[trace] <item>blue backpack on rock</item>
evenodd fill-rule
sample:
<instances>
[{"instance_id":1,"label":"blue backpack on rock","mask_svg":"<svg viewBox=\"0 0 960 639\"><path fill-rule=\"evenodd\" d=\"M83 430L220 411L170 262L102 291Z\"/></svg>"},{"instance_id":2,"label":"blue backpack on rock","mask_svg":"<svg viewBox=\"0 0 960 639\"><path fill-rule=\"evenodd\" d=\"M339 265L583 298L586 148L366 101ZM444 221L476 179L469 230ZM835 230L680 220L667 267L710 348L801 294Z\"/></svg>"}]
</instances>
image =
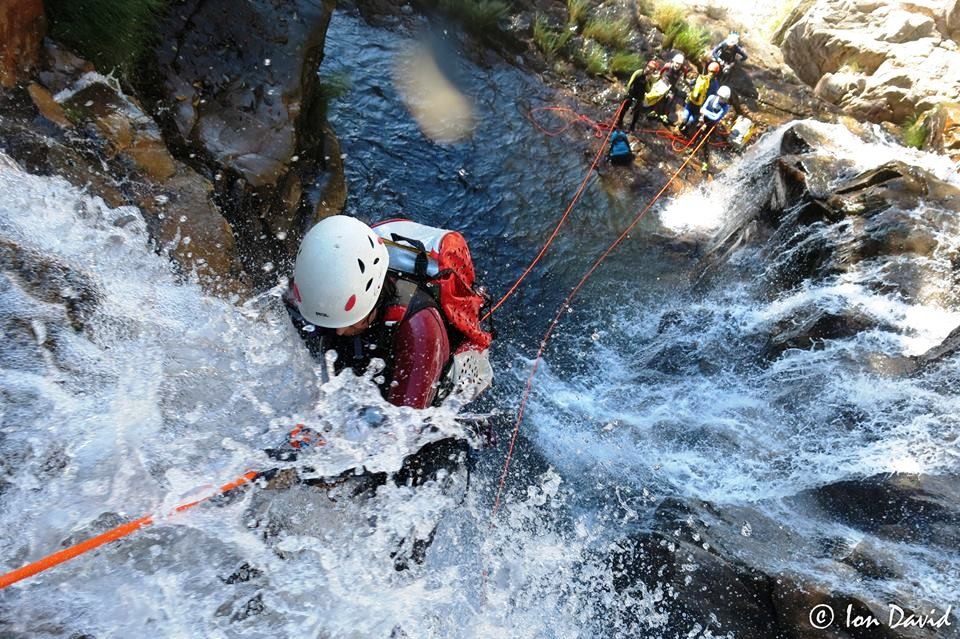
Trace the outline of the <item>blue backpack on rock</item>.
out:
<instances>
[{"instance_id":1,"label":"blue backpack on rock","mask_svg":"<svg viewBox=\"0 0 960 639\"><path fill-rule=\"evenodd\" d=\"M634 155L630 147L628 136L622 131L617 130L610 136L610 148L608 152L608 156L611 162L615 164L629 164L634 160Z\"/></svg>"}]
</instances>

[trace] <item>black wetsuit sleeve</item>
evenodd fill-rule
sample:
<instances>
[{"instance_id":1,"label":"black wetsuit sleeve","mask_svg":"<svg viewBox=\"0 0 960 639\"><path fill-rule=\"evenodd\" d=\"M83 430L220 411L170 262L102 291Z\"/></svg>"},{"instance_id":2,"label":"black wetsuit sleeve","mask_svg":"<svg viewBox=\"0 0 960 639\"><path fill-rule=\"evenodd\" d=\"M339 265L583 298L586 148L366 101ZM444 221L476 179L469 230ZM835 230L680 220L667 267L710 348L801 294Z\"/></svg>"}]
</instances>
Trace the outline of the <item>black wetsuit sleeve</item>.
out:
<instances>
[{"instance_id":1,"label":"black wetsuit sleeve","mask_svg":"<svg viewBox=\"0 0 960 639\"><path fill-rule=\"evenodd\" d=\"M285 292L282 298L291 321L312 356L321 362L324 351L324 337L327 331L321 328L307 322L293 304L289 292Z\"/></svg>"}]
</instances>

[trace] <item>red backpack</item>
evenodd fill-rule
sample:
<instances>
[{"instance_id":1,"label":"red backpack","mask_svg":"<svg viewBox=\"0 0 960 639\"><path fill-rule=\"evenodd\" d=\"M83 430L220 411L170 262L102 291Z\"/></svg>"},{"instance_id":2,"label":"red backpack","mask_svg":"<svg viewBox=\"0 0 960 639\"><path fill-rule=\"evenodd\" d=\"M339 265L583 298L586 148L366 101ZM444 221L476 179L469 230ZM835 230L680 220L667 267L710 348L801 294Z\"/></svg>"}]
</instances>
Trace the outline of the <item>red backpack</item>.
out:
<instances>
[{"instance_id":1,"label":"red backpack","mask_svg":"<svg viewBox=\"0 0 960 639\"><path fill-rule=\"evenodd\" d=\"M411 276L433 293L449 326L464 336L455 353L471 349L481 351L488 349L493 338L492 333L480 327L480 315L486 299L474 289L475 271L467 242L460 233L421 224L405 219L391 219L372 225L373 231L383 239L389 254L389 269Z\"/></svg>"}]
</instances>

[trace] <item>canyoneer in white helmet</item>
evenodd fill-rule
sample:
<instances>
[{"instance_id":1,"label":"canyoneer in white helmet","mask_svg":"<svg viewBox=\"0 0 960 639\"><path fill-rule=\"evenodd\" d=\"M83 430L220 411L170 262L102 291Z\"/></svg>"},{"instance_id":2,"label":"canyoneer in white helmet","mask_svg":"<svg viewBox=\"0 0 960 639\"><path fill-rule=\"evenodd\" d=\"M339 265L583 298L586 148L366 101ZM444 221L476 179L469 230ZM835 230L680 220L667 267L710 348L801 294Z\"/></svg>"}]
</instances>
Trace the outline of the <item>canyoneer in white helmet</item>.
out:
<instances>
[{"instance_id":1,"label":"canyoneer in white helmet","mask_svg":"<svg viewBox=\"0 0 960 639\"><path fill-rule=\"evenodd\" d=\"M736 32L732 32L721 42L714 48L711 54L711 59L717 62L721 65L721 74L725 74L736 65L739 60L746 60L748 57L746 52L740 44L740 35Z\"/></svg>"},{"instance_id":2,"label":"canyoneer in white helmet","mask_svg":"<svg viewBox=\"0 0 960 639\"><path fill-rule=\"evenodd\" d=\"M372 228L359 220L342 214L323 219L305 234L296 258L293 278L285 297L289 312L311 352L318 358L331 349L337 353L335 371L351 368L361 375L376 357L386 365L378 377L382 394L390 403L421 409L439 401L446 373L462 374L467 358L476 367L476 356L482 354L484 362L491 335L479 328L478 314L482 302L473 290L473 265L462 235L404 220L394 220ZM429 270L431 256L446 263ZM458 354L457 366L453 366L452 354Z\"/></svg>"},{"instance_id":3,"label":"canyoneer in white helmet","mask_svg":"<svg viewBox=\"0 0 960 639\"><path fill-rule=\"evenodd\" d=\"M726 131L721 131L719 127L720 122L725 118L730 111L730 100L732 96L731 88L723 84L716 93L708 97L701 109L699 118L700 126L698 132L706 132L706 134L715 134L726 135ZM709 151L710 143L708 141L701 146L703 158L701 169L705 171L709 169Z\"/></svg>"},{"instance_id":4,"label":"canyoneer in white helmet","mask_svg":"<svg viewBox=\"0 0 960 639\"><path fill-rule=\"evenodd\" d=\"M669 113L677 97L680 93L680 83L685 78L687 70L685 56L681 53L676 53L670 62L662 66L658 77L645 98L645 104L652 108L647 116L655 116L665 123L669 123Z\"/></svg>"}]
</instances>

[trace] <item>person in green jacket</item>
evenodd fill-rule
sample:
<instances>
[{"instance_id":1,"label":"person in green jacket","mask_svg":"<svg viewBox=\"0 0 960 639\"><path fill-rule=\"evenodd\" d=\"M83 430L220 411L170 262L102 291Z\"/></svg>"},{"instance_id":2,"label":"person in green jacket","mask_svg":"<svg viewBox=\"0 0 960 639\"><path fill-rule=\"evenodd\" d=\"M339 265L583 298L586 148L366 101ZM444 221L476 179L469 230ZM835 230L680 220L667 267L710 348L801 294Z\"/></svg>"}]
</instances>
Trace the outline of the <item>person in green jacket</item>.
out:
<instances>
[{"instance_id":1,"label":"person in green jacket","mask_svg":"<svg viewBox=\"0 0 960 639\"><path fill-rule=\"evenodd\" d=\"M640 114L644 109L643 100L647 87L648 76L652 76L658 70L659 66L656 60L651 60L646 66L635 71L632 75L627 85L627 93L622 102L616 128L622 128L627 111L632 108L630 131L634 130Z\"/></svg>"}]
</instances>

